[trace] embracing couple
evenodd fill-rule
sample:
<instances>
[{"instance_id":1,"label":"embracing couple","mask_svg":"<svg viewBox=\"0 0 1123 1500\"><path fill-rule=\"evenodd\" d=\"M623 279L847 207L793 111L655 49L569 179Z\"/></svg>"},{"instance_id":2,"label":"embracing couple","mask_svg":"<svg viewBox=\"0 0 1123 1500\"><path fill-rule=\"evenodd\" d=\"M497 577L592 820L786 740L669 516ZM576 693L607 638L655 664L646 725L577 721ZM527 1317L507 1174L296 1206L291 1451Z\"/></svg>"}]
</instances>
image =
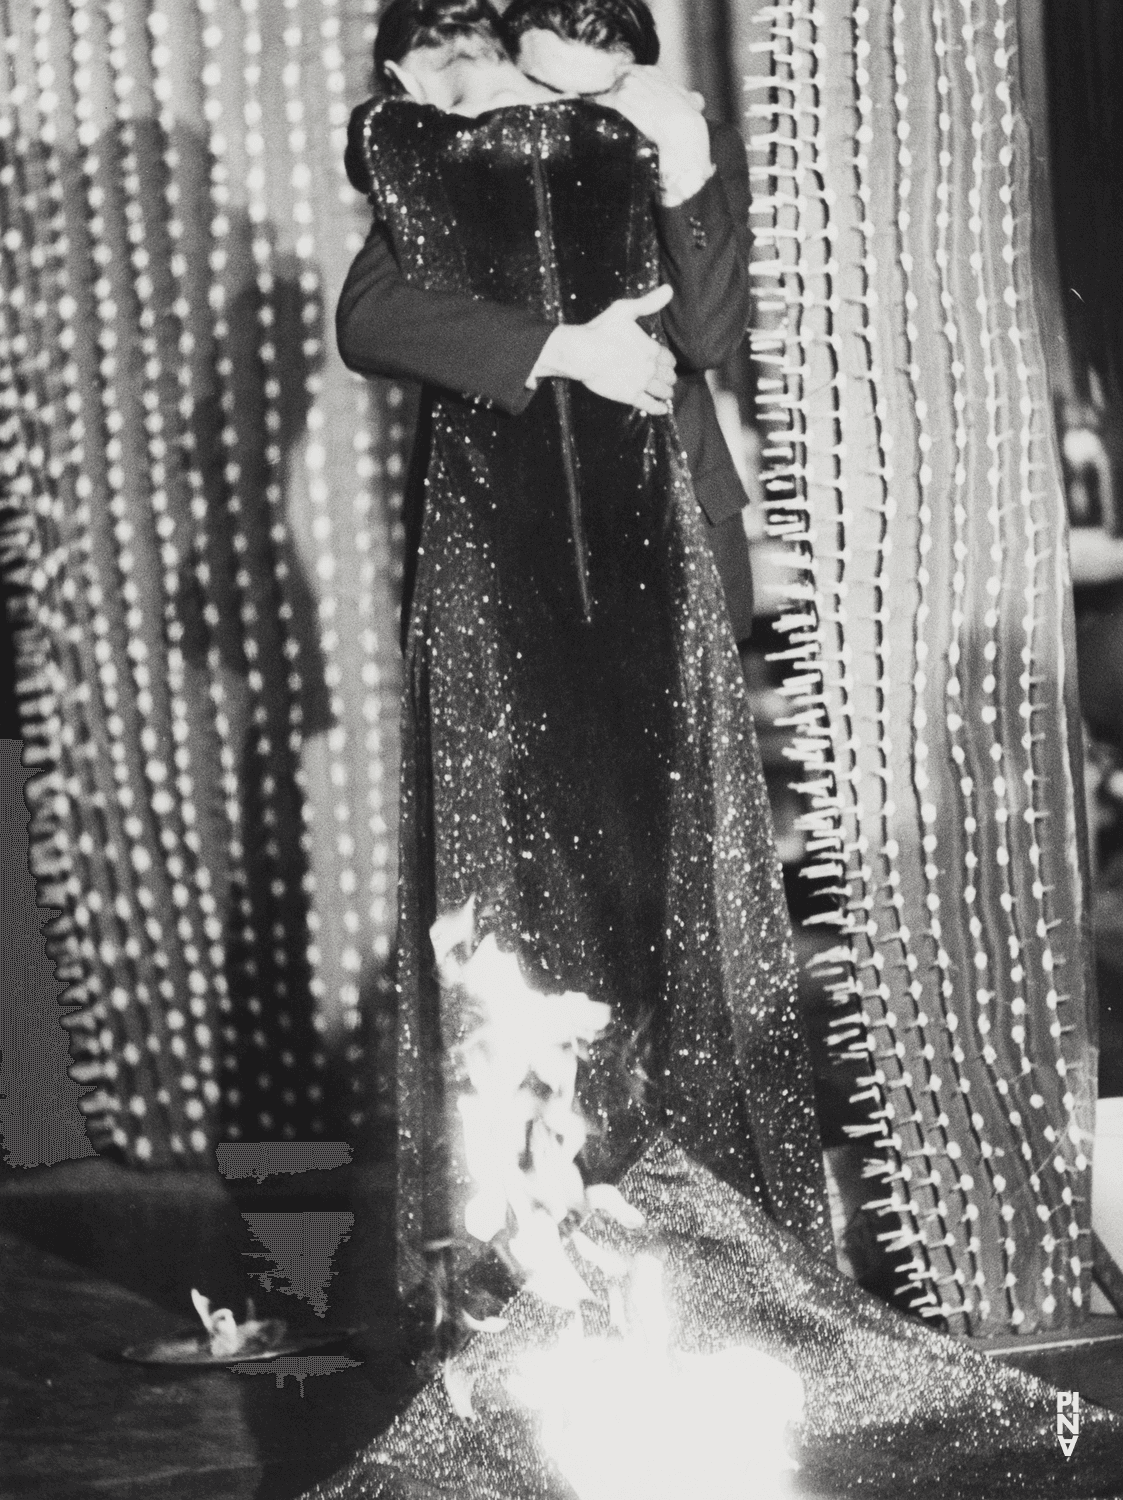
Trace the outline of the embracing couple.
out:
<instances>
[{"instance_id":1,"label":"embracing couple","mask_svg":"<svg viewBox=\"0 0 1123 1500\"><path fill-rule=\"evenodd\" d=\"M736 350L748 322L748 170L737 130L708 123L697 99L659 72L656 28L643 0L514 0L502 16L485 0L392 0L380 19L374 55L378 95L352 115L348 173L374 207L374 226L347 279L338 310L339 348L354 370L422 381L422 401L407 493L398 958L399 1280L406 1295L434 1278L434 1258L456 1262L466 1184L458 1179L449 1059L456 1041L442 1008L428 932L434 921L474 900L479 930L516 954L534 988L585 993L611 1006L614 1022L584 1071L580 1103L595 1127L581 1163L587 1176L615 1177L659 1129L821 1254L832 1255L825 1183L782 879L736 645L752 621L741 490L704 375Z\"/></svg>"},{"instance_id":2,"label":"embracing couple","mask_svg":"<svg viewBox=\"0 0 1123 1500\"><path fill-rule=\"evenodd\" d=\"M718 568L724 467L701 372L735 345L745 320L744 153L655 71L655 32L642 0L515 0L502 19L484 0L392 0L380 23L374 56L381 95L353 115L348 167L374 208L375 225L339 307L341 347L355 368L423 380L422 418L410 495L411 581L405 604L399 912L398 1275L407 1300L426 1289L478 1332L387 1432L315 1493L315 1500L530 1500L587 1494L776 1494L759 1466L777 1459L793 1371L802 1385L798 1493L968 1500L1115 1494L1121 1425L1107 1412L1082 1407L1080 1474L1055 1448L1055 1391L897 1313L836 1272L789 929L758 755ZM526 990L582 992L611 1007L613 1021L582 1069L579 1100L593 1128L580 1162L586 1179L619 1180L642 1228L583 1223L583 1255L609 1277L628 1261L628 1307L601 1290L568 1324L529 1293L483 1324L455 1296L484 1247L465 1233L465 1181L455 1136L457 1013L442 1007L429 931L472 900L479 933L518 958L523 984L495 965L513 1032L539 1010ZM541 1355L551 1394L541 1414L509 1381ZM498 1137L534 1144L522 1114L502 1107L486 1115ZM562 1476L561 1451L585 1463L588 1488ZM644 1303L639 1294L652 1265L669 1290ZM596 1336L625 1317L627 1337ZM937 1275L918 1257L910 1276Z\"/></svg>"}]
</instances>

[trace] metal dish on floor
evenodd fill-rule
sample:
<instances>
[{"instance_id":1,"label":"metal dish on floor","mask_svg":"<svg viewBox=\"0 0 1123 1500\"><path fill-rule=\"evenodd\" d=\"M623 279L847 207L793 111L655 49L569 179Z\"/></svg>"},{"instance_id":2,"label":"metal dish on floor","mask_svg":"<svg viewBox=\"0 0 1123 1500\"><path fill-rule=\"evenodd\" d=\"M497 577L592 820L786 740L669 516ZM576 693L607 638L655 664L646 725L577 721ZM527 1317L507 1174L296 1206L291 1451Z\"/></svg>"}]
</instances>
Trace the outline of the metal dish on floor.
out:
<instances>
[{"instance_id":1,"label":"metal dish on floor","mask_svg":"<svg viewBox=\"0 0 1123 1500\"><path fill-rule=\"evenodd\" d=\"M274 1326L264 1325L260 1331L251 1335L237 1352L216 1354L211 1351L209 1335L205 1331L183 1330L179 1334L126 1348L121 1354L124 1359L139 1364L220 1367L252 1361L260 1361L307 1352L340 1344L360 1330L353 1327L327 1328L302 1332L289 1329L283 1322L277 1321Z\"/></svg>"}]
</instances>

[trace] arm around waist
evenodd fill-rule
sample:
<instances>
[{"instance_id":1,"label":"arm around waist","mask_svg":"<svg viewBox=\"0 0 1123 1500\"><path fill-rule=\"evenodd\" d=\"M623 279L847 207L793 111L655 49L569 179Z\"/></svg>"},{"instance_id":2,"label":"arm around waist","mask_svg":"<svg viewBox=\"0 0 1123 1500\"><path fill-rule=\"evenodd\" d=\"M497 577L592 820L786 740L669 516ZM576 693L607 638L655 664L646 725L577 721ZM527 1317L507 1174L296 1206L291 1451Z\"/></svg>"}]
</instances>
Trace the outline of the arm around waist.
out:
<instances>
[{"instance_id":1,"label":"arm around waist","mask_svg":"<svg viewBox=\"0 0 1123 1500\"><path fill-rule=\"evenodd\" d=\"M522 411L534 393L526 384L553 326L527 309L480 300L461 293L428 290L411 284L400 271L384 226L376 222L348 273L336 312L337 343L344 363L357 373L425 382L472 397L484 398L512 415Z\"/></svg>"}]
</instances>

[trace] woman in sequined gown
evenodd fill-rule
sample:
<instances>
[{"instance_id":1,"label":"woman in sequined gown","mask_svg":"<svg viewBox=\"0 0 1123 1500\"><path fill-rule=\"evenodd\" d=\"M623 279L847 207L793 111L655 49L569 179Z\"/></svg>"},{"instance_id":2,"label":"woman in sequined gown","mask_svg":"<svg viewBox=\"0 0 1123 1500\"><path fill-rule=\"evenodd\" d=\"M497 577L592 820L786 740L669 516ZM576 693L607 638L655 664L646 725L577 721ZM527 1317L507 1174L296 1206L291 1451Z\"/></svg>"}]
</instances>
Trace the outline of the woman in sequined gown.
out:
<instances>
[{"instance_id":1,"label":"woman in sequined gown","mask_svg":"<svg viewBox=\"0 0 1123 1500\"><path fill-rule=\"evenodd\" d=\"M509 418L449 395L437 398L421 565L411 619L403 723L400 1078L403 1283L422 1275L409 1247L453 1231L456 1192L446 1170L444 1036L426 943L431 919L476 895L498 935L550 989L581 988L613 1003L624 1037L649 1022L651 1093L619 1186L644 1223L628 1231L594 1214L583 1230L623 1260L654 1253L663 1267L667 1347L691 1356L742 1348L768 1353L801 1376L806 1408L792 1443L801 1469L790 1493L823 1500L860 1493L874 1500L1119 1500L1123 1423L1087 1406L1073 1462L1056 1445L1056 1392L904 1317L838 1274L830 1260L805 1052L794 1015L791 947L758 763L713 573L670 422L611 406L584 392L542 390L523 417ZM352 155L410 275L425 285L475 288L583 317L651 285L657 271L647 212L653 163L631 126L592 104L527 100L463 118L400 100L359 111ZM559 1341L559 1311L524 1291L432 1380L394 1425L307 1500L575 1500L547 1454L535 1415L512 1399L509 1381L523 1359ZM613 1085L628 1063L619 1037L586 1100L612 1136L629 1112ZM593 1334L608 1327L611 1305L603 1276L583 1260L593 1294L579 1318ZM689 1456L699 1434L670 1416L639 1435ZM751 1451L737 1432L729 1444L744 1496L760 1494ZM587 593L582 589L574 543L578 522L587 536ZM618 1441L625 1458L637 1435L624 1424Z\"/></svg>"},{"instance_id":2,"label":"woman in sequined gown","mask_svg":"<svg viewBox=\"0 0 1123 1500\"><path fill-rule=\"evenodd\" d=\"M793 948L762 774L739 665L672 418L646 415L560 379L545 382L519 417L448 392L436 392L419 567L408 632L402 730L399 934L399 1280L404 1293L424 1279L423 1247L455 1237L458 1192L446 1129L448 1048L428 935L433 920L475 897L483 931L492 929L542 990L581 990L613 1006L614 1028L590 1066L582 1103L600 1127L585 1172L618 1173L653 1122L817 1250L829 1253L828 1213L807 1051L796 1006ZM460 35L453 63L470 81L456 113L402 96L373 101L353 116L348 166L387 229L405 277L418 285L524 304L557 321L586 322L618 298L641 296L660 283L652 204L657 184L656 150L618 113L589 102L546 95L491 44L486 16L475 34ZM648 1078L642 1108L628 1091L638 1063Z\"/></svg>"}]
</instances>

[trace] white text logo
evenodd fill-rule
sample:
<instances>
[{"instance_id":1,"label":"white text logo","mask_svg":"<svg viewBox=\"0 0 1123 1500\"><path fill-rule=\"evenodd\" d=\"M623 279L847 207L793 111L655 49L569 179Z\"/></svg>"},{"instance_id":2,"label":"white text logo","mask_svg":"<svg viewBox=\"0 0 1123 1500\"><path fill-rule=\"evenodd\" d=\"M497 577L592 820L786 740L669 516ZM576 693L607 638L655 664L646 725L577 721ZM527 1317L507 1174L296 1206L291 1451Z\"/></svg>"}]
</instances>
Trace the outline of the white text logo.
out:
<instances>
[{"instance_id":1,"label":"white text logo","mask_svg":"<svg viewBox=\"0 0 1123 1500\"><path fill-rule=\"evenodd\" d=\"M1058 1391L1056 1399L1057 1409L1057 1439L1067 1459L1072 1456L1079 1433L1080 1411L1080 1400L1079 1393L1075 1391Z\"/></svg>"}]
</instances>

